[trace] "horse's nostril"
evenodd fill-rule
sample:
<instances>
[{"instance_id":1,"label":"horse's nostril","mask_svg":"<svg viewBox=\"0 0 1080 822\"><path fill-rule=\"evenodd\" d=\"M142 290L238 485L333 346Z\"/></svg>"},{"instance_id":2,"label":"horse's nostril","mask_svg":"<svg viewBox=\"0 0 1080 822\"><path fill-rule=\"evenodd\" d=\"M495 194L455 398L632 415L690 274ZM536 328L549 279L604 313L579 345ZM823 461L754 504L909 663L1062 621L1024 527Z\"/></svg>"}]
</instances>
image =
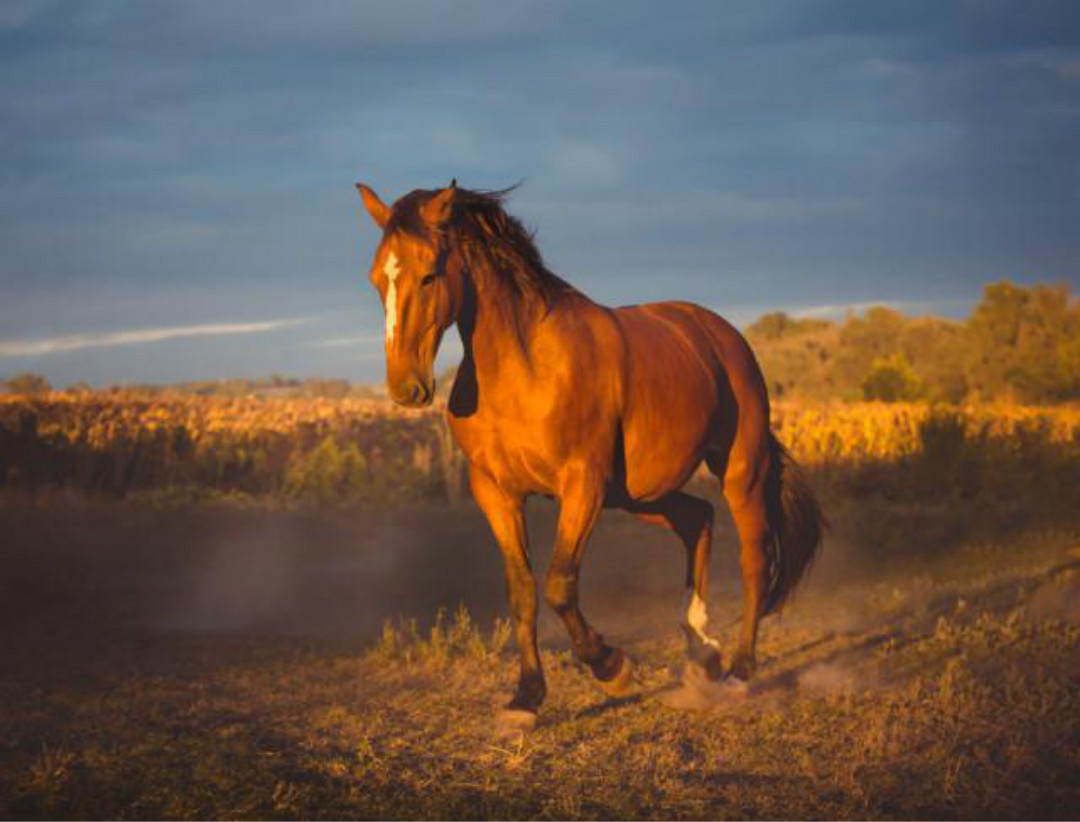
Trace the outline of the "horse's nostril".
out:
<instances>
[{"instance_id":1,"label":"horse's nostril","mask_svg":"<svg viewBox=\"0 0 1080 822\"><path fill-rule=\"evenodd\" d=\"M392 397L399 404L411 407L423 407L430 402L433 392L423 379L409 378L397 384L397 387L391 390Z\"/></svg>"}]
</instances>

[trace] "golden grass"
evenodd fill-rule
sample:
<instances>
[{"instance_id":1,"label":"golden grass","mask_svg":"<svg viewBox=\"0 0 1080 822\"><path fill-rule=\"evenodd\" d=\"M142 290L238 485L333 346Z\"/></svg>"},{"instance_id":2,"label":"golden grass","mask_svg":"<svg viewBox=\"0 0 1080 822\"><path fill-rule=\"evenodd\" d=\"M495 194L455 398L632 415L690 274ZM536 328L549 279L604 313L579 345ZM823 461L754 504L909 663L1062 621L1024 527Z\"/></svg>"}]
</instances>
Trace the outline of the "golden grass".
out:
<instances>
[{"instance_id":1,"label":"golden grass","mask_svg":"<svg viewBox=\"0 0 1080 822\"><path fill-rule=\"evenodd\" d=\"M38 397L0 396L0 480L9 487L61 487L115 493L185 489L304 500L327 504L339 502L412 503L424 498L459 498L464 464L439 410L405 411L384 400L283 399L56 393ZM1073 407L1038 408L1006 405L948 407L919 404L776 404L773 427L797 460L809 466L848 469L927 458L933 472L956 462L996 463L1002 473L1018 474L1017 459L1028 462L1028 470L1046 470L1046 460L1080 459L1080 409Z\"/></svg>"},{"instance_id":2,"label":"golden grass","mask_svg":"<svg viewBox=\"0 0 1080 822\"><path fill-rule=\"evenodd\" d=\"M824 464L872 461L893 461L918 454L925 448L927 427L945 420L953 420L967 439L1021 445L1034 442L1074 450L1080 448L1080 407L1037 407L1002 405L935 406L913 403L872 403L776 404L773 409L773 425L778 435L799 461L811 466Z\"/></svg>"},{"instance_id":3,"label":"golden grass","mask_svg":"<svg viewBox=\"0 0 1080 822\"><path fill-rule=\"evenodd\" d=\"M37 435L45 440L106 450L122 443L163 434L182 434L194 443L208 442L208 448L247 442L269 434L299 438L310 437L313 432L335 432L394 420L437 427L442 409L405 410L386 400L294 398L274 399L179 395L153 398L136 394L76 394L54 393L37 398L0 394L0 421L13 431L26 413L34 415ZM1001 439L1042 436L1050 442L1074 445L1080 440L1080 408L1073 406L1036 407L1005 404L949 406L914 403L775 403L773 409L774 427L798 460L811 464L834 460L895 459L916 452L920 446L920 429L932 417L946 413L962 420L969 435Z\"/></svg>"},{"instance_id":4,"label":"golden grass","mask_svg":"<svg viewBox=\"0 0 1080 822\"><path fill-rule=\"evenodd\" d=\"M0 481L13 488L59 487L119 494L136 491L189 489L298 499L325 504L337 502L412 503L429 496L453 496L460 486L461 458L451 446L445 424L437 411L406 412L385 401L357 399L272 399L124 394L52 394L34 397L0 396Z\"/></svg>"}]
</instances>

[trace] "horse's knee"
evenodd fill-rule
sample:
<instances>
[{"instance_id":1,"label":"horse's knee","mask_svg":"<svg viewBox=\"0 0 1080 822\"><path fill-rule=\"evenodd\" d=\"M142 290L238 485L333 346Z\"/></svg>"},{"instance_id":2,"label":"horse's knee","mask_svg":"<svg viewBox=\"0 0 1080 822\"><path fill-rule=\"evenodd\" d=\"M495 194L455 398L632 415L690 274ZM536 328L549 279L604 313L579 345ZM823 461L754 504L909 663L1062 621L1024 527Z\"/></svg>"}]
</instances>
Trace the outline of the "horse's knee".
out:
<instances>
[{"instance_id":1,"label":"horse's knee","mask_svg":"<svg viewBox=\"0 0 1080 822\"><path fill-rule=\"evenodd\" d=\"M534 579L527 570L523 573L513 573L508 570L506 580L506 590L511 610L515 618L521 620L528 620L535 617L537 606L537 598Z\"/></svg>"}]
</instances>

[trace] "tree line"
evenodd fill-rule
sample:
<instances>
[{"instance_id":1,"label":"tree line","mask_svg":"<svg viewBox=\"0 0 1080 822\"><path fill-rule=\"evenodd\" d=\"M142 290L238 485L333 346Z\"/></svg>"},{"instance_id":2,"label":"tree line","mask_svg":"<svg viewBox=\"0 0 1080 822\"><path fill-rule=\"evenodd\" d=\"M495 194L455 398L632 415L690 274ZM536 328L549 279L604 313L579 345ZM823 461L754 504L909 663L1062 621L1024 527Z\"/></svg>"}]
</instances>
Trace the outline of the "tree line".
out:
<instances>
[{"instance_id":1,"label":"tree line","mask_svg":"<svg viewBox=\"0 0 1080 822\"><path fill-rule=\"evenodd\" d=\"M793 317L780 311L764 315L746 329L746 335L757 353L774 399L964 402L1006 401L1033 404L1061 403L1080 399L1080 302L1071 294L1067 284L1023 286L1003 281L984 286L982 297L969 317L958 321L935 317L910 317L888 307L873 307L860 316L850 315L841 322Z\"/></svg>"}]
</instances>

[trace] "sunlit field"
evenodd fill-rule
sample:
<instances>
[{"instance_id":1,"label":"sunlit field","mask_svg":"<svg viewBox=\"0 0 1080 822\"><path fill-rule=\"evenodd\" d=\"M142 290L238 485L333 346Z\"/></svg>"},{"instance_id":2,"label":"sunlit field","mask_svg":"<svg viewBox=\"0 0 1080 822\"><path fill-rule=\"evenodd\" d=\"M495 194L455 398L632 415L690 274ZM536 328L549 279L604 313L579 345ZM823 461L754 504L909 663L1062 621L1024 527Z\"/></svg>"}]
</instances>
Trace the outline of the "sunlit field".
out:
<instances>
[{"instance_id":1,"label":"sunlit field","mask_svg":"<svg viewBox=\"0 0 1080 822\"><path fill-rule=\"evenodd\" d=\"M409 504L423 499L456 501L461 497L463 461L438 409L412 413L380 400L231 398L115 392L0 396L0 481L9 489L70 490L117 496L150 491L152 497L214 494L336 504ZM973 489L953 472L972 468L974 482L1030 480L1024 470L1068 470L1080 449L1080 409L1071 406L1033 407L1006 404L957 406L916 403L835 403L774 404L773 427L796 458L807 467L857 475L882 464L903 465L907 477L919 465L930 468L913 481L958 482L953 492L969 495Z\"/></svg>"},{"instance_id":2,"label":"sunlit field","mask_svg":"<svg viewBox=\"0 0 1080 822\"><path fill-rule=\"evenodd\" d=\"M0 400L2 641L6 650L0 671L0 816L11 817L295 818L300 817L716 818L739 817L1075 817L1080 810L1080 414L1076 409L906 404L777 404L773 418L780 437L807 466L832 523L825 550L807 585L780 617L764 622L759 673L747 696L691 712L667 704L685 659L678 623L683 551L672 537L619 513L603 516L586 560L581 603L593 622L637 661L636 692L624 701L608 701L574 659L557 618L543 612L540 631L550 691L535 732L515 739L495 736L493 715L512 690L517 667L504 602L501 562L484 522L460 485L462 465L437 412L404 413L378 401L282 400L57 393ZM725 640L733 642L739 591L733 530L722 515L714 552L713 599ZM554 506L539 499L528 507L537 566L543 567L552 537ZM695 489L717 501L716 481L700 476Z\"/></svg>"}]
</instances>

